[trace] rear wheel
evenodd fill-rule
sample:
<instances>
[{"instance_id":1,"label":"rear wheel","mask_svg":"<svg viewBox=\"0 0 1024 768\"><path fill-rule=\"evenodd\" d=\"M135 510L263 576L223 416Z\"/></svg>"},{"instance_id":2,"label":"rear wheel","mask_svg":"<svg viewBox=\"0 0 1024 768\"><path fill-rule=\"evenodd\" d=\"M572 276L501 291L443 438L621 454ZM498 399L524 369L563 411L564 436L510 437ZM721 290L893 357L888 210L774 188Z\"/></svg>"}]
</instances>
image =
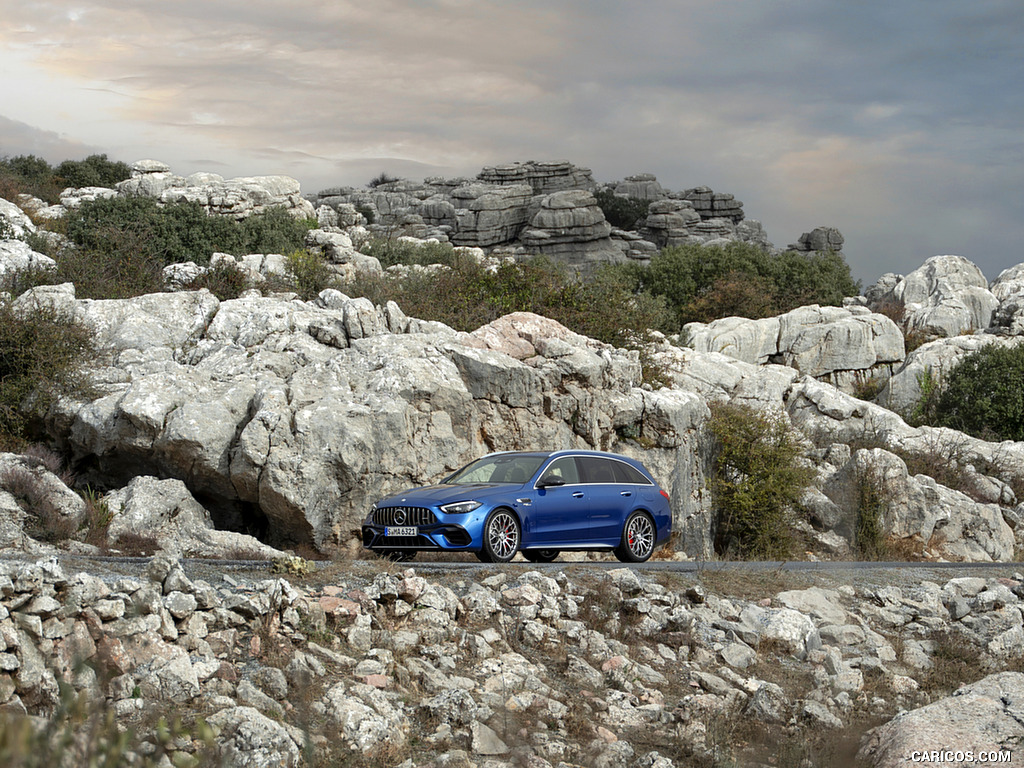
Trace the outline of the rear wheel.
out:
<instances>
[{"instance_id":1,"label":"rear wheel","mask_svg":"<svg viewBox=\"0 0 1024 768\"><path fill-rule=\"evenodd\" d=\"M616 558L623 562L635 563L644 562L649 559L653 551L655 538L655 529L653 521L645 512L634 512L627 520L624 526L620 544L614 551Z\"/></svg>"},{"instance_id":2,"label":"rear wheel","mask_svg":"<svg viewBox=\"0 0 1024 768\"><path fill-rule=\"evenodd\" d=\"M525 559L531 562L540 563L546 563L554 561L560 554L560 550L546 549L533 549L531 550L524 550L522 553Z\"/></svg>"},{"instance_id":3,"label":"rear wheel","mask_svg":"<svg viewBox=\"0 0 1024 768\"><path fill-rule=\"evenodd\" d=\"M515 555L518 550L520 542L520 527L517 518L509 509L497 509L491 513L484 525L482 554L487 557L490 562L501 563L509 562Z\"/></svg>"}]
</instances>

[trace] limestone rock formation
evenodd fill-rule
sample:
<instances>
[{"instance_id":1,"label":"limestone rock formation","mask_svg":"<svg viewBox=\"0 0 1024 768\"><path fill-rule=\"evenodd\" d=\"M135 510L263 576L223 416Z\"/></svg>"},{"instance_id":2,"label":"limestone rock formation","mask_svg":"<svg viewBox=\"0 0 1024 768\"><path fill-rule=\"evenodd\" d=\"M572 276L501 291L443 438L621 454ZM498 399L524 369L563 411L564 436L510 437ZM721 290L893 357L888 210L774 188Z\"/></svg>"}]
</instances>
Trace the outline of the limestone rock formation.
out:
<instances>
[{"instance_id":1,"label":"limestone rock formation","mask_svg":"<svg viewBox=\"0 0 1024 768\"><path fill-rule=\"evenodd\" d=\"M904 323L908 331L917 330L931 335L952 337L968 331L988 329L1000 300L988 289L988 282L978 267L963 257L951 255L929 257L922 266L897 282L890 291L877 296L876 303L891 300L904 311Z\"/></svg>"},{"instance_id":2,"label":"limestone rock formation","mask_svg":"<svg viewBox=\"0 0 1024 768\"><path fill-rule=\"evenodd\" d=\"M657 180L655 174L645 173L628 176L623 180L608 185L616 195L634 199L653 202L665 198L668 193Z\"/></svg>"},{"instance_id":3,"label":"limestone rock formation","mask_svg":"<svg viewBox=\"0 0 1024 768\"><path fill-rule=\"evenodd\" d=\"M884 725L873 730L857 755L875 768L895 768L906 765L909 760L924 758L932 762L960 762L958 756L964 756L964 762L984 761L995 763L1003 761L997 754L1012 755L1024 738L1024 675L1018 672L1000 672L959 688L954 694L931 704L900 715ZM940 760L932 760L933 755L939 756Z\"/></svg>"},{"instance_id":4,"label":"limestone rock formation","mask_svg":"<svg viewBox=\"0 0 1024 768\"><path fill-rule=\"evenodd\" d=\"M1023 341L1019 336L1004 338L990 334L976 334L949 338L940 338L925 344L912 351L887 381L875 399L880 404L901 415L911 416L921 399L925 386L941 387L946 376L965 356L993 344L1008 347L1015 347Z\"/></svg>"},{"instance_id":5,"label":"limestone rock formation","mask_svg":"<svg viewBox=\"0 0 1024 768\"><path fill-rule=\"evenodd\" d=\"M643 458L673 495L680 534L697 552L708 549L706 510L698 495L700 473L693 448L708 408L695 394L641 390L637 356L570 333L555 322L531 316L505 318L502 331L459 334L442 326L410 321L394 305L384 308L328 290L317 304L258 297L219 302L206 291L150 295L124 301L75 301L69 292L35 289L21 298L26 302L50 295L95 328L100 352L96 374L101 396L89 402L63 401L51 417L52 432L107 479L126 483L141 473L181 479L215 517L238 529L255 513L266 518L271 542L310 542L323 547L346 545L373 500L413 483L426 483L492 448L592 446L636 451L632 445L620 445L617 430L627 430L659 446ZM496 335L517 338L498 347L531 345L535 353L520 359L490 348Z\"/></svg>"},{"instance_id":6,"label":"limestone rock formation","mask_svg":"<svg viewBox=\"0 0 1024 768\"><path fill-rule=\"evenodd\" d=\"M18 273L27 273L42 270L55 270L57 265L55 261L49 257L35 251L26 243L20 240L6 240L0 239L0 280Z\"/></svg>"},{"instance_id":7,"label":"limestone rock formation","mask_svg":"<svg viewBox=\"0 0 1024 768\"><path fill-rule=\"evenodd\" d=\"M828 380L843 389L850 390L857 380L873 376L888 377L892 364L901 362L905 356L903 335L892 320L861 307L822 307L811 305L793 310L777 317L756 320L734 317L720 319L709 324L691 323L685 329L690 346L700 352L719 352L750 363L762 364L775 362L794 367L803 373Z\"/></svg>"},{"instance_id":8,"label":"limestone rock formation","mask_svg":"<svg viewBox=\"0 0 1024 768\"><path fill-rule=\"evenodd\" d=\"M736 225L746 217L743 211L743 203L735 199L733 195L725 193L716 193L706 186L699 186L685 191L682 195L683 199L690 201L694 209L703 220L718 219L724 219Z\"/></svg>"},{"instance_id":9,"label":"limestone rock formation","mask_svg":"<svg viewBox=\"0 0 1024 768\"><path fill-rule=\"evenodd\" d=\"M468 184L452 190L452 203L455 209L456 231L451 234L452 242L458 245L485 247L514 241L528 222L528 208L533 196L532 188L523 184L504 186L489 184Z\"/></svg>"},{"instance_id":10,"label":"limestone rock formation","mask_svg":"<svg viewBox=\"0 0 1024 768\"><path fill-rule=\"evenodd\" d=\"M590 169L579 167L567 161L529 161L486 167L476 177L485 184L510 185L527 184L533 189L533 193L543 195L566 190L583 190L592 192L596 187Z\"/></svg>"},{"instance_id":11,"label":"limestone rock formation","mask_svg":"<svg viewBox=\"0 0 1024 768\"><path fill-rule=\"evenodd\" d=\"M227 180L215 173L198 173L183 177L171 173L167 165L158 161L139 161L132 166L132 178L117 184L116 195L153 197L164 203L188 201L198 203L210 213L241 219L277 207L283 208L296 217L315 218L314 206L302 197L299 182L291 177L281 176L240 177ZM87 198L82 196L82 190L78 190L67 202L62 194L62 203L69 208ZM70 199L78 202L69 204Z\"/></svg>"},{"instance_id":12,"label":"limestone rock formation","mask_svg":"<svg viewBox=\"0 0 1024 768\"><path fill-rule=\"evenodd\" d=\"M787 249L801 252L841 252L845 240L839 230L833 227L818 227L807 233L802 234L796 243L789 245Z\"/></svg>"},{"instance_id":13,"label":"limestone rock formation","mask_svg":"<svg viewBox=\"0 0 1024 768\"><path fill-rule=\"evenodd\" d=\"M700 215L694 208L692 202L684 200L667 199L654 202L650 205L641 233L647 239L662 247L688 244L693 242L697 231L696 227L701 221Z\"/></svg>"},{"instance_id":14,"label":"limestone rock formation","mask_svg":"<svg viewBox=\"0 0 1024 768\"><path fill-rule=\"evenodd\" d=\"M0 239L5 237L20 238L29 233L35 232L36 228L32 221L22 208L13 202L0 198Z\"/></svg>"},{"instance_id":15,"label":"limestone rock formation","mask_svg":"<svg viewBox=\"0 0 1024 768\"><path fill-rule=\"evenodd\" d=\"M570 190L546 195L531 206L532 215L527 226L520 234L520 239L527 252L554 256L574 267L584 269L596 263L608 263L621 259L621 251L610 239L611 228L591 192Z\"/></svg>"},{"instance_id":16,"label":"limestone rock formation","mask_svg":"<svg viewBox=\"0 0 1024 768\"><path fill-rule=\"evenodd\" d=\"M154 477L138 476L124 488L110 493L103 499L112 516L108 531L109 544L116 549L126 541L152 541L159 549L188 557L265 560L284 556L282 552L266 545L249 535L216 528L208 511L197 502L182 481L173 479L161 480Z\"/></svg>"}]
</instances>

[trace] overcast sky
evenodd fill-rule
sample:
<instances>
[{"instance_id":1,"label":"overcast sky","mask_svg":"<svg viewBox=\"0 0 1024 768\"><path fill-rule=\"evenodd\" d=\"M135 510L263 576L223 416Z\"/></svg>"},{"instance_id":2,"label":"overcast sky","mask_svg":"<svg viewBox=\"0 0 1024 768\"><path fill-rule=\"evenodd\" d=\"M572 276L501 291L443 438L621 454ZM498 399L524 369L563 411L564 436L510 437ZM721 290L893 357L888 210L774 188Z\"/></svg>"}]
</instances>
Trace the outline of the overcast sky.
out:
<instances>
[{"instance_id":1,"label":"overcast sky","mask_svg":"<svg viewBox=\"0 0 1024 768\"><path fill-rule=\"evenodd\" d=\"M38 154L53 162L101 151L118 160L160 159L184 175L201 169L229 176L285 173L301 180L305 192L340 184L362 185L381 170L418 179L431 175L474 175L485 165L522 160L566 159L592 169L598 182L650 171L670 190L703 185L734 194L780 247L820 224L839 227L846 239L845 253L855 275L868 283L885 271L908 272L932 255L955 252L976 262L990 278L1024 258L1024 5L1018 0L841 0L505 0L307 0L301 4L266 0L53 0L0 0L0 155Z\"/></svg>"}]
</instances>

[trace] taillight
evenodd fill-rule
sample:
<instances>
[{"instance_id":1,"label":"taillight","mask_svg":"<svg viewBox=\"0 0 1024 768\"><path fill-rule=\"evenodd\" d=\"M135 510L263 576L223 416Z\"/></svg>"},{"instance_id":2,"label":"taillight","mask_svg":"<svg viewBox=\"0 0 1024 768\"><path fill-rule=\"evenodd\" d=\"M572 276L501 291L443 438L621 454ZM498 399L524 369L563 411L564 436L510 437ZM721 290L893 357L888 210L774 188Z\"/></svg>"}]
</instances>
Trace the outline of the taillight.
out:
<instances>
[{"instance_id":1,"label":"taillight","mask_svg":"<svg viewBox=\"0 0 1024 768\"><path fill-rule=\"evenodd\" d=\"M660 494L667 500L665 501L670 501L670 498L667 492L663 490L660 490Z\"/></svg>"}]
</instances>

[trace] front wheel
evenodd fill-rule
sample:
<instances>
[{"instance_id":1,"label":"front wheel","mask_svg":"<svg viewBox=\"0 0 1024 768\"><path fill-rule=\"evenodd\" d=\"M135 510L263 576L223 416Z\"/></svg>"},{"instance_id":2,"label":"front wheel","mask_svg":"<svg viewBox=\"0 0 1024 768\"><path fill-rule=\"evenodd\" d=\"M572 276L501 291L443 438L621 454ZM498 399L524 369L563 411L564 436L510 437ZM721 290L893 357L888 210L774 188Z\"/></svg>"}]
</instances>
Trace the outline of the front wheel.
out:
<instances>
[{"instance_id":1,"label":"front wheel","mask_svg":"<svg viewBox=\"0 0 1024 768\"><path fill-rule=\"evenodd\" d=\"M525 559L531 562L538 563L546 563L553 562L560 554L560 550L542 549L534 549L532 550L524 550L522 553Z\"/></svg>"},{"instance_id":2,"label":"front wheel","mask_svg":"<svg viewBox=\"0 0 1024 768\"><path fill-rule=\"evenodd\" d=\"M655 538L655 528L652 519L646 514L642 512L634 512L627 520L624 526L620 544L614 551L616 558L622 562L635 563L644 562L649 559L653 551Z\"/></svg>"},{"instance_id":3,"label":"front wheel","mask_svg":"<svg viewBox=\"0 0 1024 768\"><path fill-rule=\"evenodd\" d=\"M499 509L492 512L485 522L483 533L483 548L482 553L490 562L501 563L509 562L515 555L518 550L520 542L520 525L515 515L507 509Z\"/></svg>"}]
</instances>

